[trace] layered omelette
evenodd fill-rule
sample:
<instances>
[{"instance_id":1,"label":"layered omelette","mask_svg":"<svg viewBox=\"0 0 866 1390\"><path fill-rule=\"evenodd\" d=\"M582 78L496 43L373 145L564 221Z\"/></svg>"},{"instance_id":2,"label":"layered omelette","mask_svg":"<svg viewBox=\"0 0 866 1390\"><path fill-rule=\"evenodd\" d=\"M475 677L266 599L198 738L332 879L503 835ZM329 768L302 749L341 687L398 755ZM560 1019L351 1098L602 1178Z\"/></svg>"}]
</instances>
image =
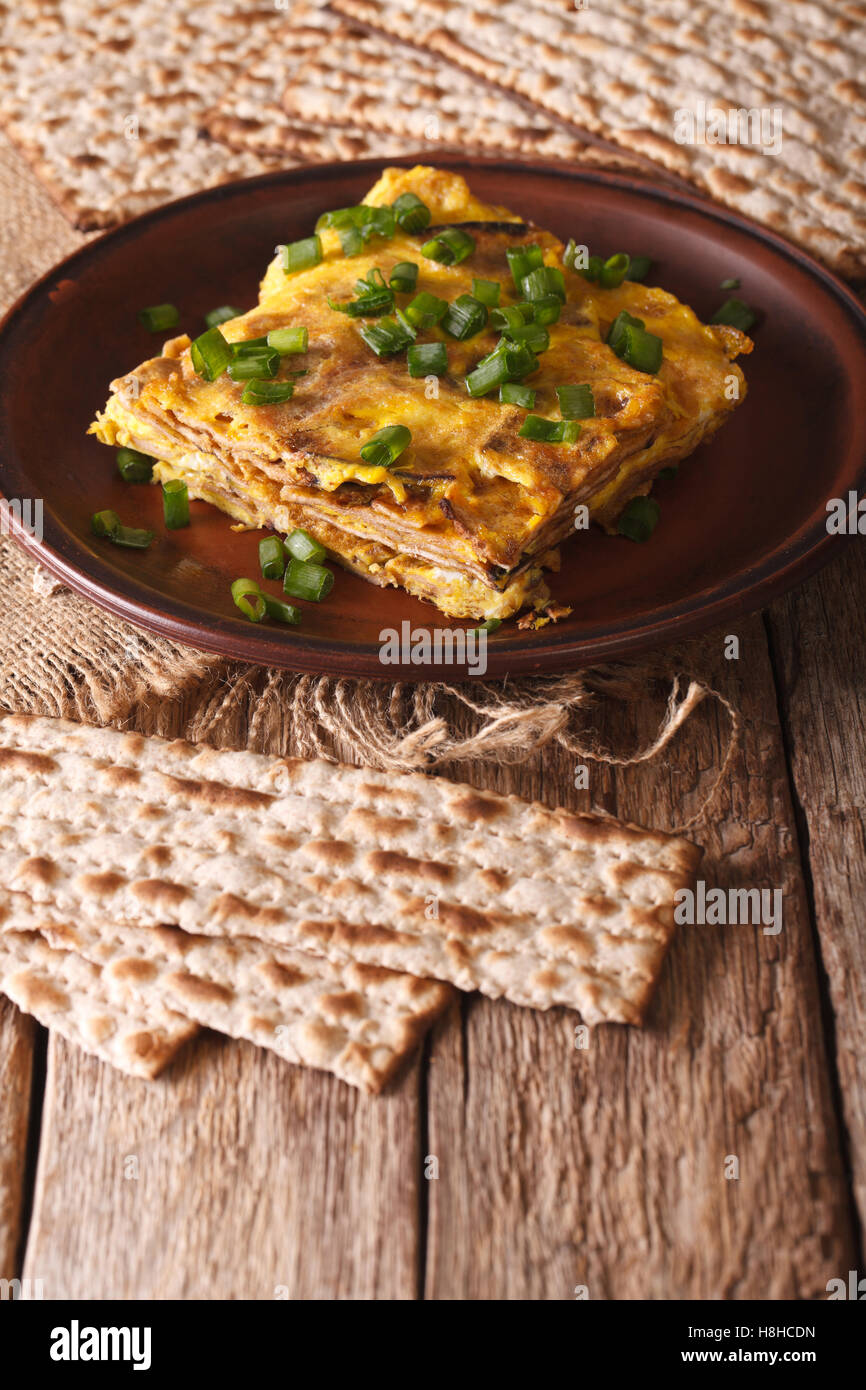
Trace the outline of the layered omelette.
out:
<instances>
[{"instance_id":1,"label":"layered omelette","mask_svg":"<svg viewBox=\"0 0 866 1390\"><path fill-rule=\"evenodd\" d=\"M213 503L245 528L305 529L336 561L376 584L400 586L456 618L503 619L524 608L541 611L550 600L542 571L558 566L557 548L583 515L614 531L625 506L648 492L660 471L692 452L745 396L745 381L733 358L752 349L750 340L734 327L705 325L670 293L626 279L609 287L581 272L559 239L506 209L479 202L456 173L420 167L386 169L361 206L417 210L415 216L374 216L364 225L355 209L326 217L300 257L282 250L264 274L257 306L218 327L230 348L288 329L306 328L306 353L281 359L277 379L295 372L290 399L252 403L244 382L223 370L211 381L186 336L167 341L162 353L111 384L112 396L91 428L105 444L137 449L155 458L154 481L183 480L190 496ZM361 447L382 429L404 442L396 457L362 458Z\"/></svg>"}]
</instances>

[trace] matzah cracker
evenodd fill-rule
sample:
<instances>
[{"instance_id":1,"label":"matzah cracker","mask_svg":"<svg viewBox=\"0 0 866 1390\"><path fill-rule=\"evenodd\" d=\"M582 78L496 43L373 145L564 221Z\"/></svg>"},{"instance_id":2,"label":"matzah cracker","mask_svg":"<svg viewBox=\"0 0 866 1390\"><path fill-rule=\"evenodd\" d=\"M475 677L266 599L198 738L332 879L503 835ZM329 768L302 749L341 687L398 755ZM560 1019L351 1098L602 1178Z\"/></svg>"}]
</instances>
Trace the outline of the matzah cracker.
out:
<instances>
[{"instance_id":1,"label":"matzah cracker","mask_svg":"<svg viewBox=\"0 0 866 1390\"><path fill-rule=\"evenodd\" d=\"M439 979L538 1008L562 1004L579 1009L586 1021L641 1021L673 931L674 893L691 883L701 852L686 841L594 816L575 815L416 773L385 777L369 770L217 750L47 719L8 716L0 720L0 880L7 889L0 902L7 929L16 925L16 904L29 894L53 919L176 925L195 933L254 936L270 942Z\"/></svg>"},{"instance_id":2,"label":"matzah cracker","mask_svg":"<svg viewBox=\"0 0 866 1390\"><path fill-rule=\"evenodd\" d=\"M155 1078L187 1040L198 1031L198 1025L187 1017L166 1008L158 998L139 999L122 987L108 984L102 968L70 950L53 948L38 932L7 932L0 934L0 992L8 996L21 1010L34 1016L40 1024L59 1032L63 1037L130 1076Z\"/></svg>"},{"instance_id":3,"label":"matzah cracker","mask_svg":"<svg viewBox=\"0 0 866 1390\"><path fill-rule=\"evenodd\" d=\"M223 940L191 935L172 927L142 928L110 924L42 925L42 935L58 950L73 950L100 967L107 987L132 996L143 1006L168 1007L202 1025L271 1049L290 1062L329 1071L344 1081L371 1093L380 1093L453 997L446 985L352 962L337 964L303 952L272 948L251 938ZM39 921L39 907L32 905L33 921ZM0 932L0 947L7 938Z\"/></svg>"},{"instance_id":4,"label":"matzah cracker","mask_svg":"<svg viewBox=\"0 0 866 1390\"><path fill-rule=\"evenodd\" d=\"M863 4L823 0L792 6L788 0L731 0L728 6L682 0L593 0L583 9L566 0L415 0L332 0L332 10L400 40L406 40L532 103L550 117L603 136L688 179L718 199L794 239L844 274L859 276L866 271L866 30ZM784 135L780 152L773 156L745 143L677 143L675 119L679 110L699 111L781 109Z\"/></svg>"}]
</instances>

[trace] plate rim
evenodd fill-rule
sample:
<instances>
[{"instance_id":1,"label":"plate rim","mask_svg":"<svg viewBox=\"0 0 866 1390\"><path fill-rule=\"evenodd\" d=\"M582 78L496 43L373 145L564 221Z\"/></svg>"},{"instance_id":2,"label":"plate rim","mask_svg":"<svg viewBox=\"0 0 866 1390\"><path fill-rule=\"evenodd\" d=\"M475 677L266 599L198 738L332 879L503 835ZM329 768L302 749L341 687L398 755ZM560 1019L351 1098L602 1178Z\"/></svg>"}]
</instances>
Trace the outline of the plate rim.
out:
<instances>
[{"instance_id":1,"label":"plate rim","mask_svg":"<svg viewBox=\"0 0 866 1390\"><path fill-rule=\"evenodd\" d=\"M751 567L703 595L676 601L642 619L629 619L629 629L585 634L578 640L555 627L527 635L516 633L488 645L486 672L477 678L455 666L446 679L483 679L576 669L692 637L727 619L757 611L817 571L831 558L830 541L839 541L816 523L797 540L781 544ZM384 680L430 681L428 668L399 665L382 667L376 647L293 630L290 642L251 624L249 635L212 629L195 606L167 598L172 610L153 605L146 597L130 598L31 533L8 511L3 530L70 589L124 620L192 648L224 657L283 669ZM470 172L477 167L508 173L540 174L619 190L654 202L684 207L763 242L815 280L846 310L859 332L866 355L866 310L850 287L830 269L778 233L696 191L688 192L644 178L569 162L485 157L442 151L434 166ZM112 246L135 238L140 230L202 204L215 204L249 190L379 172L384 167L403 167L430 161L430 150L397 156L332 161L276 170L199 190L161 204L95 236L45 271L14 300L0 320L0 350L15 323L53 282L62 281ZM866 478L866 457L856 478L861 492Z\"/></svg>"}]
</instances>

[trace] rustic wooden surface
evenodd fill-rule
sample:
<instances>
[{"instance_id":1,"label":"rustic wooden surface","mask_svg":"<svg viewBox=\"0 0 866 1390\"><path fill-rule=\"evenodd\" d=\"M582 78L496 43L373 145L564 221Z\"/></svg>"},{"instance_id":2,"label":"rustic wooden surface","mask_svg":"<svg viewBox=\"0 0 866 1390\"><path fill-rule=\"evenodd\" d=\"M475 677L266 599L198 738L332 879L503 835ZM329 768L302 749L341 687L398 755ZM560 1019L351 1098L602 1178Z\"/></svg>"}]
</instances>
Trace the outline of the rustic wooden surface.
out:
<instances>
[{"instance_id":1,"label":"rustic wooden surface","mask_svg":"<svg viewBox=\"0 0 866 1390\"><path fill-rule=\"evenodd\" d=\"M158 1083L129 1081L52 1037L43 1063L44 1033L0 1000L0 1278L41 1280L46 1298L575 1298L820 1298L829 1279L863 1266L860 1230L866 1218L866 941L861 922L866 877L863 808L866 803L863 621L866 569L862 548L847 544L835 564L772 609L738 624L740 660L726 661L721 633L700 644L701 671L743 712L743 744L708 815L692 832L708 851L703 874L710 884L783 889L784 925L777 937L751 927L686 927L676 940L644 1032L603 1026L579 1049L573 1016L562 1009L543 1014L471 997L442 1021L396 1091L369 1100L327 1076L290 1068L250 1046L203 1035ZM689 816L721 756L728 724L709 703L691 720L663 761L638 771L590 765L590 790L574 790L575 760L556 749L523 767L461 769L470 781L582 809L594 806L664 829ZM16 156L0 147L0 289L6 301L79 241ZM658 710L605 707L600 731L609 743L628 748L649 737ZM140 712L143 731L182 732L188 711L165 707Z\"/></svg>"}]
</instances>

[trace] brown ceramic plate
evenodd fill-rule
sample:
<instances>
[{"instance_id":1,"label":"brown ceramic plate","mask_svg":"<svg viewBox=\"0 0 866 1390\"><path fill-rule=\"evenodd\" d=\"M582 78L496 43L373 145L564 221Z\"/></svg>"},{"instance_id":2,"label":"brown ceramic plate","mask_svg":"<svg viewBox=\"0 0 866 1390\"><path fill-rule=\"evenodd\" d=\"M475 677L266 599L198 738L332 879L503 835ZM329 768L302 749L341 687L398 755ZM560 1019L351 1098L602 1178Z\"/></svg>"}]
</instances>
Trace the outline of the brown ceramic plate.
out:
<instances>
[{"instance_id":1,"label":"brown ceramic plate","mask_svg":"<svg viewBox=\"0 0 866 1390\"><path fill-rule=\"evenodd\" d=\"M615 657L698 631L764 604L830 557L834 540L826 531L826 501L862 487L866 442L866 318L848 289L803 252L734 214L687 195L577 168L442 159L440 163L464 173L479 197L508 206L560 234L608 251L623 248L655 258L649 283L662 284L707 319L726 296L720 281L739 277L742 296L761 311L754 355L745 361L750 396L714 440L684 464L675 480L656 484L663 519L644 546L593 530L563 547L563 570L550 584L556 598L574 606L571 617L534 634L505 623L488 641L488 674L550 671ZM158 209L89 244L48 274L10 311L0 332L0 489L7 498L43 499L44 537L20 536L27 548L69 585L120 616L186 643L249 661L307 671L421 679L443 674L442 668L381 666L379 632L408 620L414 629L455 626L435 609L397 590L376 588L342 570L326 603L305 605L300 628L249 624L232 605L228 585L237 575L257 575L257 533L233 533L223 513L196 501L190 529L165 533L158 488L126 486L115 473L112 453L84 434L113 377L154 352L160 343L136 322L140 307L169 300L181 307L180 331L201 332L203 313L222 303L250 306L275 244L307 235L322 210L356 203L378 174L382 161L365 161L288 171L210 190ZM155 528L159 540L146 552L123 550L91 537L88 518L101 508L114 508L126 523Z\"/></svg>"}]
</instances>

